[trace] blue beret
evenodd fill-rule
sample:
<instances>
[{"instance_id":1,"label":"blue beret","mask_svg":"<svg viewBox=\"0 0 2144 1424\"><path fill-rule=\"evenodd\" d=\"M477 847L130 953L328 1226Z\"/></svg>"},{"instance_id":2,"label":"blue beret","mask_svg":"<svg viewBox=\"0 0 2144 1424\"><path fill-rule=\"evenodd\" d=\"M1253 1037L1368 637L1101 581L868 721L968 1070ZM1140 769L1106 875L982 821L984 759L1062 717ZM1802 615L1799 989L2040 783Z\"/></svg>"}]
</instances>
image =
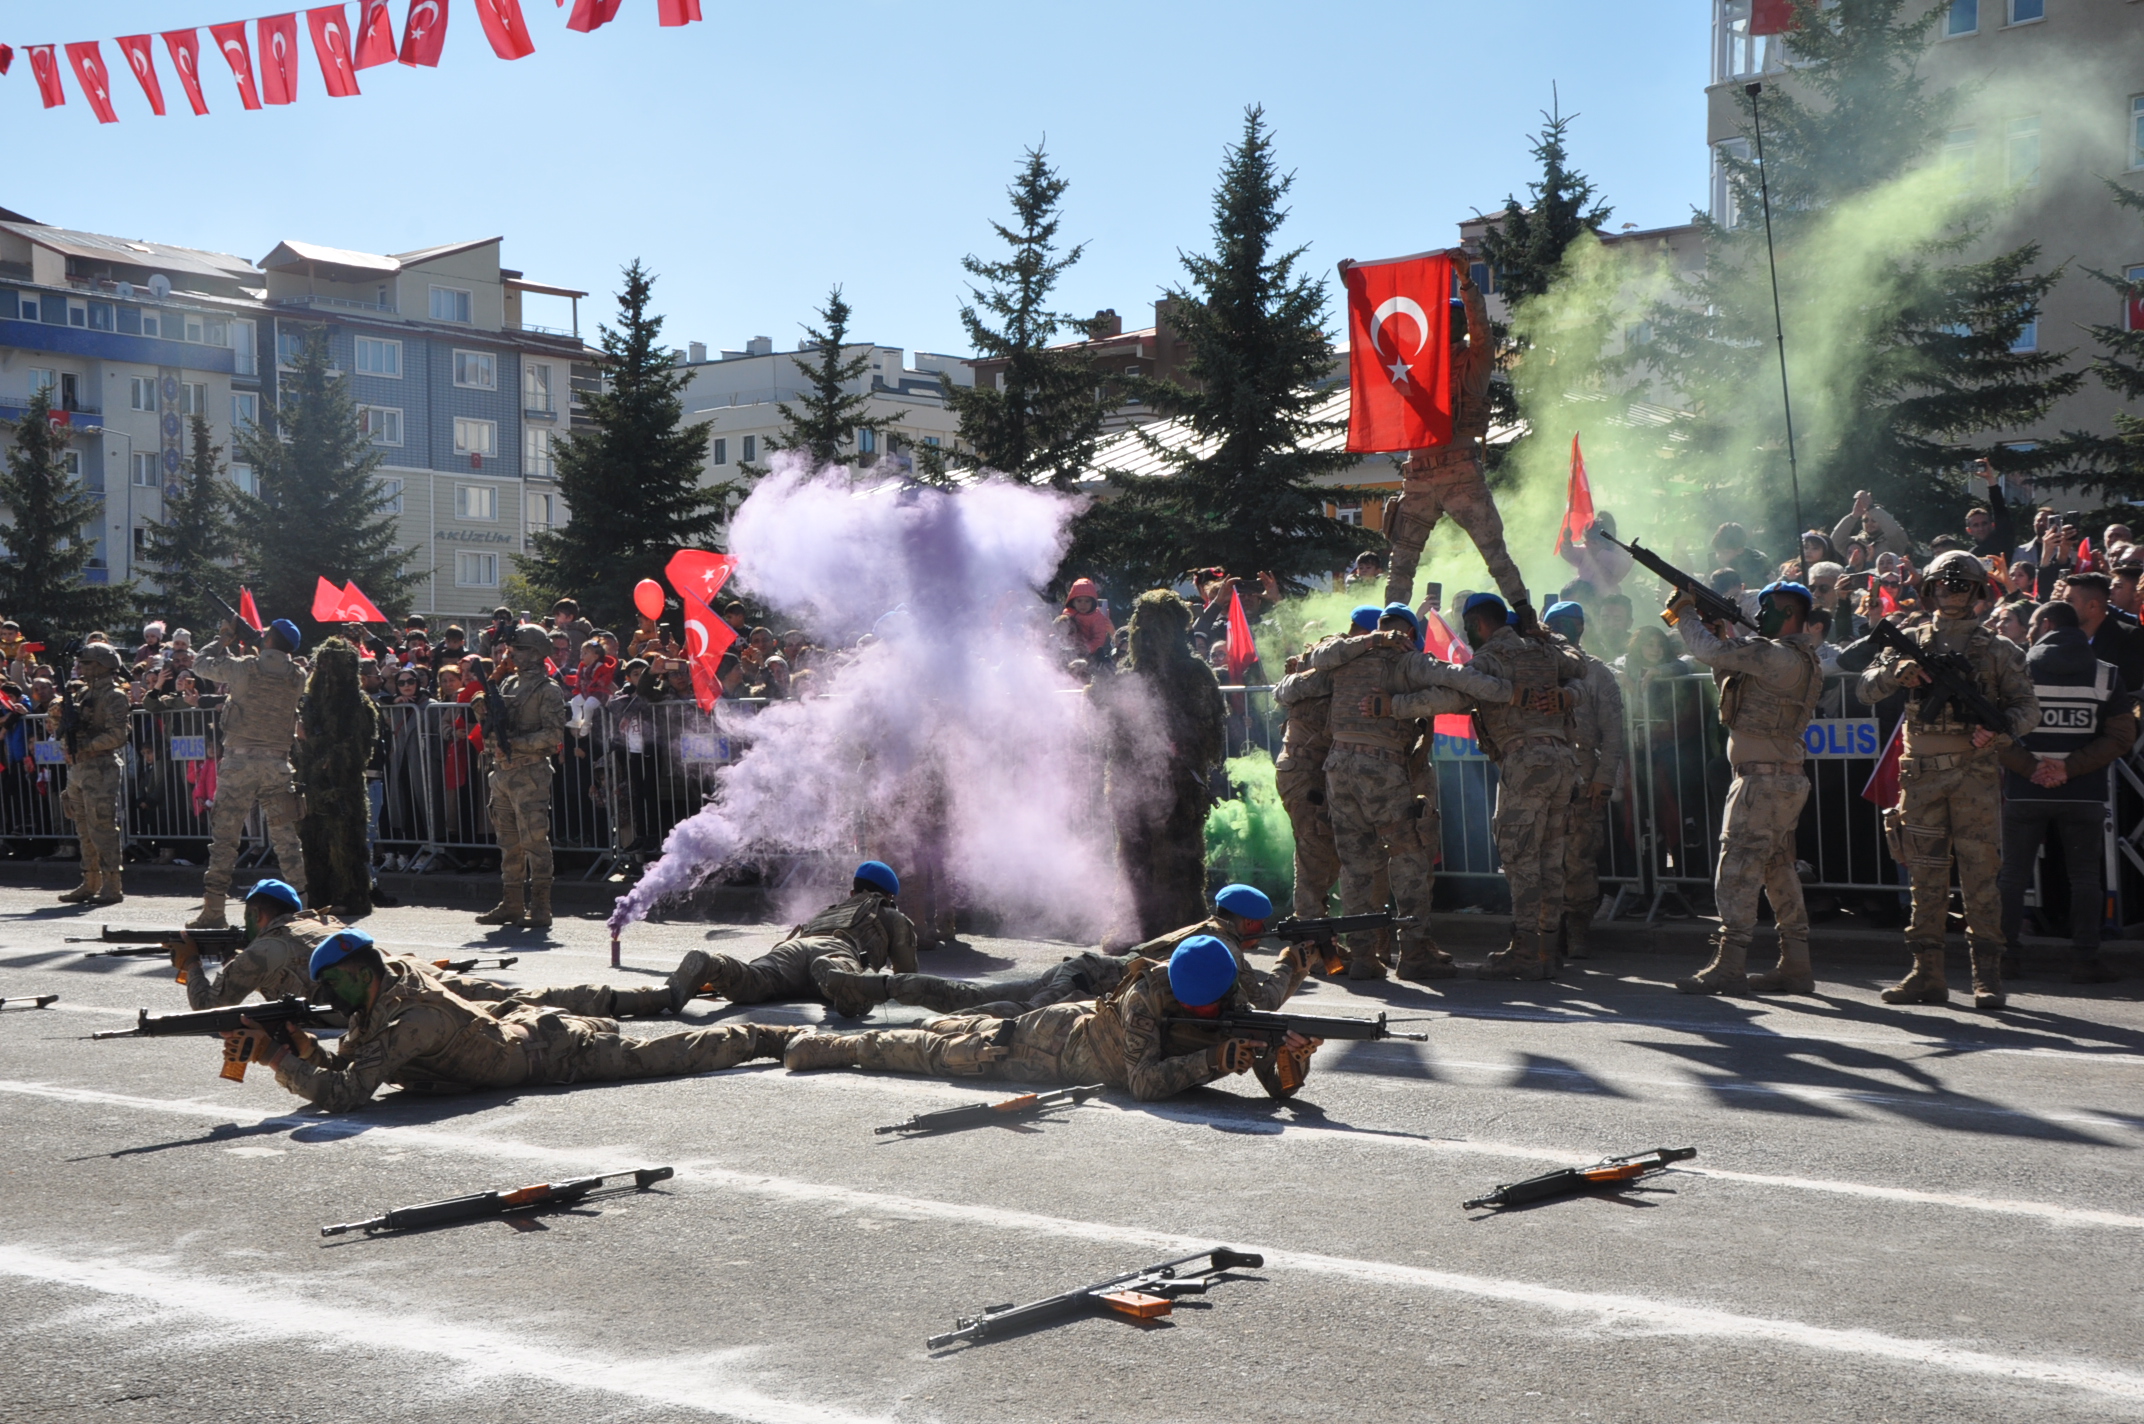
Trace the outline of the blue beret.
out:
<instances>
[{"instance_id":1,"label":"blue beret","mask_svg":"<svg viewBox=\"0 0 2144 1424\"><path fill-rule=\"evenodd\" d=\"M1583 621L1586 615L1583 606L1575 601L1564 600L1554 603L1545 612L1542 621L1547 622L1560 618L1576 618Z\"/></svg>"},{"instance_id":2,"label":"blue beret","mask_svg":"<svg viewBox=\"0 0 2144 1424\"><path fill-rule=\"evenodd\" d=\"M854 879L873 885L889 896L897 897L900 892L900 881L895 871L884 862L873 860L859 864L854 873Z\"/></svg>"},{"instance_id":3,"label":"blue beret","mask_svg":"<svg viewBox=\"0 0 2144 1424\"><path fill-rule=\"evenodd\" d=\"M1167 971L1171 990L1179 1002L1192 1007L1200 1007L1218 1002L1236 982L1238 970L1234 956L1222 940L1210 935L1194 935L1179 943L1168 962Z\"/></svg>"},{"instance_id":4,"label":"blue beret","mask_svg":"<svg viewBox=\"0 0 2144 1424\"><path fill-rule=\"evenodd\" d=\"M1792 594L1803 600L1805 607L1814 608L1814 599L1810 589L1801 583L1788 580L1779 580L1765 586L1759 593L1760 597L1781 592Z\"/></svg>"},{"instance_id":5,"label":"blue beret","mask_svg":"<svg viewBox=\"0 0 2144 1424\"><path fill-rule=\"evenodd\" d=\"M269 899L294 911L302 908L302 898L295 888L280 879L269 878L258 881L243 897L249 903L256 899Z\"/></svg>"},{"instance_id":6,"label":"blue beret","mask_svg":"<svg viewBox=\"0 0 2144 1424\"><path fill-rule=\"evenodd\" d=\"M1478 612L1487 610L1501 614L1507 612L1507 606L1497 594L1482 592L1473 595L1466 600L1462 612L1463 617L1470 617Z\"/></svg>"},{"instance_id":7,"label":"blue beret","mask_svg":"<svg viewBox=\"0 0 2144 1424\"><path fill-rule=\"evenodd\" d=\"M1356 629L1363 631L1373 631L1385 611L1377 605L1361 605L1354 608L1351 613L1351 625Z\"/></svg>"},{"instance_id":8,"label":"blue beret","mask_svg":"<svg viewBox=\"0 0 2144 1424\"><path fill-rule=\"evenodd\" d=\"M1262 921L1270 917L1273 910L1272 902L1266 894L1247 884L1235 883L1223 887L1215 896L1215 903L1218 908L1247 920Z\"/></svg>"},{"instance_id":9,"label":"blue beret","mask_svg":"<svg viewBox=\"0 0 2144 1424\"><path fill-rule=\"evenodd\" d=\"M1418 642L1422 633L1420 623L1414 612L1402 603L1394 603L1386 606L1381 612L1381 617L1398 618L1404 619L1413 632Z\"/></svg>"},{"instance_id":10,"label":"blue beret","mask_svg":"<svg viewBox=\"0 0 2144 1424\"><path fill-rule=\"evenodd\" d=\"M357 929L345 929L328 937L314 950L309 962L309 975L317 979L326 968L331 967L358 951L373 949L375 941L368 933Z\"/></svg>"},{"instance_id":11,"label":"blue beret","mask_svg":"<svg viewBox=\"0 0 2144 1424\"><path fill-rule=\"evenodd\" d=\"M280 636L289 646L290 650L294 652L302 648L302 636L296 624L288 619L276 619L270 625L270 630Z\"/></svg>"}]
</instances>

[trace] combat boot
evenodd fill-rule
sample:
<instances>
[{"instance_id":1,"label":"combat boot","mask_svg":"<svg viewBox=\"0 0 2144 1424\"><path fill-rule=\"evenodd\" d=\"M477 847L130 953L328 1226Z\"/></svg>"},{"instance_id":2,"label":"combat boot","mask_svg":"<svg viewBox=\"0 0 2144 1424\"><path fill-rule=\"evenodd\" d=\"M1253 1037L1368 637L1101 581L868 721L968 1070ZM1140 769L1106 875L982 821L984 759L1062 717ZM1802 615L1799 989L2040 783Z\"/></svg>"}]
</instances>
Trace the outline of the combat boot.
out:
<instances>
[{"instance_id":1,"label":"combat boot","mask_svg":"<svg viewBox=\"0 0 2144 1424\"><path fill-rule=\"evenodd\" d=\"M57 898L61 903L76 904L88 903L93 900L98 892L98 875L84 867L82 882L72 890L60 894Z\"/></svg>"},{"instance_id":2,"label":"combat boot","mask_svg":"<svg viewBox=\"0 0 2144 1424\"><path fill-rule=\"evenodd\" d=\"M1514 931L1511 943L1507 948L1493 953L1478 970L1478 977L1483 979L1527 981L1551 979L1554 975L1553 952L1540 932Z\"/></svg>"},{"instance_id":3,"label":"combat boot","mask_svg":"<svg viewBox=\"0 0 2144 1424\"><path fill-rule=\"evenodd\" d=\"M1395 975L1401 980L1420 983L1457 977L1457 966L1451 956L1426 939L1417 943L1403 943Z\"/></svg>"},{"instance_id":4,"label":"combat boot","mask_svg":"<svg viewBox=\"0 0 2144 1424\"><path fill-rule=\"evenodd\" d=\"M1945 1004L1948 1000L1948 989L1945 974L1944 951L1941 947L1934 949L1917 949L1913 951L1914 963L1912 970L1897 985L1883 991L1880 996L1883 1002L1894 1004Z\"/></svg>"},{"instance_id":5,"label":"combat boot","mask_svg":"<svg viewBox=\"0 0 2144 1424\"><path fill-rule=\"evenodd\" d=\"M99 888L91 903L99 905L109 905L122 902L124 898L120 872L107 870L99 875Z\"/></svg>"},{"instance_id":6,"label":"combat boot","mask_svg":"<svg viewBox=\"0 0 2144 1424\"><path fill-rule=\"evenodd\" d=\"M817 978L818 987L838 1016L849 1018L861 1018L869 1014L874 1006L888 1001L888 975L834 971Z\"/></svg>"},{"instance_id":7,"label":"combat boot","mask_svg":"<svg viewBox=\"0 0 2144 1424\"><path fill-rule=\"evenodd\" d=\"M673 1011L673 997L670 988L638 988L613 989L609 1017L618 1018L652 1017Z\"/></svg>"},{"instance_id":8,"label":"combat boot","mask_svg":"<svg viewBox=\"0 0 2144 1424\"><path fill-rule=\"evenodd\" d=\"M784 1059L790 1044L813 1031L808 1025L784 1025L750 1024L754 1036L752 1058Z\"/></svg>"},{"instance_id":9,"label":"combat boot","mask_svg":"<svg viewBox=\"0 0 2144 1424\"><path fill-rule=\"evenodd\" d=\"M1351 949L1346 978L1356 981L1371 981L1387 979L1389 971L1384 959L1374 948L1358 950Z\"/></svg>"},{"instance_id":10,"label":"combat boot","mask_svg":"<svg viewBox=\"0 0 2144 1424\"><path fill-rule=\"evenodd\" d=\"M1590 912L1569 911L1565 913L1562 920L1563 940L1563 954L1571 960L1583 960L1591 958L1588 939L1593 916Z\"/></svg>"},{"instance_id":11,"label":"combat boot","mask_svg":"<svg viewBox=\"0 0 2144 1424\"><path fill-rule=\"evenodd\" d=\"M1714 959L1696 975L1676 980L1677 991L1689 994L1712 994L1737 995L1747 992L1749 985L1746 969L1746 946L1733 946L1721 941L1717 946Z\"/></svg>"},{"instance_id":12,"label":"combat boot","mask_svg":"<svg viewBox=\"0 0 2144 1424\"><path fill-rule=\"evenodd\" d=\"M707 980L712 957L707 951L693 950L685 955L669 977L668 984L671 1012L681 1011L687 1002L698 994Z\"/></svg>"},{"instance_id":13,"label":"combat boot","mask_svg":"<svg viewBox=\"0 0 2144 1424\"><path fill-rule=\"evenodd\" d=\"M502 901L490 911L475 917L475 923L486 925L517 926L522 923L525 915L523 886L517 882L504 887Z\"/></svg>"},{"instance_id":14,"label":"combat boot","mask_svg":"<svg viewBox=\"0 0 2144 1424\"><path fill-rule=\"evenodd\" d=\"M1975 1010L1996 1011L2006 1008L2007 998L2003 985L2000 950L1976 947L1970 950L1970 959Z\"/></svg>"},{"instance_id":15,"label":"combat boot","mask_svg":"<svg viewBox=\"0 0 2144 1424\"><path fill-rule=\"evenodd\" d=\"M860 1063L863 1034L805 1031L788 1040L784 1046L782 1056L785 1067L792 1071L856 1066ZM754 1025L756 1032L762 1027Z\"/></svg>"},{"instance_id":16,"label":"combat boot","mask_svg":"<svg viewBox=\"0 0 2144 1424\"><path fill-rule=\"evenodd\" d=\"M530 929L547 930L553 925L552 900L552 882L547 880L532 883L526 923Z\"/></svg>"},{"instance_id":17,"label":"combat boot","mask_svg":"<svg viewBox=\"0 0 2144 1424\"><path fill-rule=\"evenodd\" d=\"M209 892L205 896L201 910L193 919L187 922L185 928L192 929L224 929L229 927L225 916L226 898L223 893Z\"/></svg>"},{"instance_id":18,"label":"combat boot","mask_svg":"<svg viewBox=\"0 0 2144 1424\"><path fill-rule=\"evenodd\" d=\"M1807 939L1781 939L1779 964L1769 972L1748 976L1748 986L1753 993L1814 994L1815 984Z\"/></svg>"}]
</instances>

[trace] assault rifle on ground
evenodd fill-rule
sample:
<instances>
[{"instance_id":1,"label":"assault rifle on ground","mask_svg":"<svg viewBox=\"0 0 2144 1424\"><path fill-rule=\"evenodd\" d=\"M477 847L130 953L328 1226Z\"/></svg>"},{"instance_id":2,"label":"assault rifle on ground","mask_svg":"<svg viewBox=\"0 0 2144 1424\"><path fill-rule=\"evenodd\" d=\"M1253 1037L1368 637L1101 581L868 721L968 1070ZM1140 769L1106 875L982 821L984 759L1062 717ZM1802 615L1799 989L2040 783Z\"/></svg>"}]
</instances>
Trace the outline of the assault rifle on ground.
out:
<instances>
[{"instance_id":1,"label":"assault rifle on ground","mask_svg":"<svg viewBox=\"0 0 2144 1424\"><path fill-rule=\"evenodd\" d=\"M493 969L505 969L518 962L518 956L498 958L490 961L476 958L457 960L440 959L431 961L433 967L453 973L467 973L480 967L487 967Z\"/></svg>"},{"instance_id":2,"label":"assault rifle on ground","mask_svg":"<svg viewBox=\"0 0 2144 1424\"><path fill-rule=\"evenodd\" d=\"M1331 1017L1249 1010L1233 1010L1211 1018L1176 1016L1164 1018L1165 1027L1204 1030L1217 1039L1247 1039L1264 1044L1269 1050L1279 1047L1291 1032L1309 1039L1375 1041L1392 1039L1427 1042L1427 1034L1389 1029L1386 1014L1380 1013L1375 1018Z\"/></svg>"},{"instance_id":3,"label":"assault rifle on ground","mask_svg":"<svg viewBox=\"0 0 2144 1424\"><path fill-rule=\"evenodd\" d=\"M1201 1293L1236 1270L1262 1268L1263 1256L1224 1248L1216 1249L1131 1271L1060 1295L1022 1305L1004 1304L985 1308L980 1315L959 1318L954 1332L928 1337L927 1349L937 1350L959 1342L974 1342L1011 1334L1074 1315L1110 1311L1143 1320L1170 1315L1174 1296ZM1204 1263L1187 1272L1192 1263Z\"/></svg>"},{"instance_id":4,"label":"assault rifle on ground","mask_svg":"<svg viewBox=\"0 0 2144 1424\"><path fill-rule=\"evenodd\" d=\"M233 640L239 648L259 647L264 636L263 630L255 628L242 617L237 609L211 588L197 583L194 587L196 591L211 601L224 612L234 629Z\"/></svg>"},{"instance_id":5,"label":"assault rifle on ground","mask_svg":"<svg viewBox=\"0 0 2144 1424\"><path fill-rule=\"evenodd\" d=\"M368 1233L431 1227L492 1216L512 1216L539 1209L555 1209L583 1202L614 1178L631 1176L632 1186L621 1185L605 1195L635 1190L642 1191L674 1176L674 1168L666 1166L579 1178L557 1183L537 1184L510 1191L488 1191L394 1210L364 1221L320 1227L323 1238L358 1231Z\"/></svg>"},{"instance_id":6,"label":"assault rifle on ground","mask_svg":"<svg viewBox=\"0 0 2144 1424\"><path fill-rule=\"evenodd\" d=\"M117 930L103 926L99 937L66 937L66 943L94 943L131 946L127 948L85 952L94 957L162 957L189 935L202 954L228 957L242 950L247 942L245 930L237 928L190 930Z\"/></svg>"},{"instance_id":7,"label":"assault rifle on ground","mask_svg":"<svg viewBox=\"0 0 2144 1424\"><path fill-rule=\"evenodd\" d=\"M1694 1148L1658 1149L1649 1152L1605 1159L1588 1167L1565 1169L1495 1188L1490 1194L1463 1202L1463 1209L1516 1206L1589 1191L1613 1188L1666 1169L1671 1163L1692 1159L1697 1153Z\"/></svg>"},{"instance_id":8,"label":"assault rifle on ground","mask_svg":"<svg viewBox=\"0 0 2144 1424\"><path fill-rule=\"evenodd\" d=\"M1880 619L1867 635L1879 645L1921 668L1930 680L1919 689L1921 720L1940 720L1946 709L1954 709L1960 718L1999 734L2009 734L2011 724L1996 705L1981 691L1974 668L1961 654L1920 645L1887 619Z\"/></svg>"},{"instance_id":9,"label":"assault rifle on ground","mask_svg":"<svg viewBox=\"0 0 2144 1424\"><path fill-rule=\"evenodd\" d=\"M17 996L12 998L0 997L0 1009L10 1005L20 1005L26 1003L32 1008L41 1009L58 1000L60 996L55 993L33 996Z\"/></svg>"},{"instance_id":10,"label":"assault rifle on ground","mask_svg":"<svg viewBox=\"0 0 2144 1424\"><path fill-rule=\"evenodd\" d=\"M1635 561L1693 600L1696 612L1703 623L1723 622L1739 624L1757 632L1756 624L1743 612L1738 604L1715 591L1703 580L1677 568L1641 546L1635 538L1627 545L1597 527L1588 531L1587 538L1599 537L1629 554ZM1663 612L1662 619L1672 625L1678 620L1671 613Z\"/></svg>"},{"instance_id":11,"label":"assault rifle on ground","mask_svg":"<svg viewBox=\"0 0 2144 1424\"><path fill-rule=\"evenodd\" d=\"M318 1027L343 1028L346 1018L331 1005L307 1003L291 995L274 1000L185 1013L155 1015L141 1008L135 1029L97 1032L90 1037L101 1040L127 1037L240 1035L248 1029L247 1019L296 1048L292 1029ZM226 1039L222 1077L232 1081L243 1081L247 1065L245 1039L234 1036Z\"/></svg>"},{"instance_id":12,"label":"assault rifle on ground","mask_svg":"<svg viewBox=\"0 0 2144 1424\"><path fill-rule=\"evenodd\" d=\"M1408 928L1417 923L1413 916L1395 916L1386 910L1367 914L1319 919L1303 919L1289 918L1278 921L1269 929L1272 935L1290 944L1310 943L1322 958L1325 972L1336 973L1345 967L1346 962L1336 949L1336 936L1359 931Z\"/></svg>"},{"instance_id":13,"label":"assault rifle on ground","mask_svg":"<svg viewBox=\"0 0 2144 1424\"><path fill-rule=\"evenodd\" d=\"M903 1122L874 1129L874 1135L947 1131L1034 1116L1062 1104L1077 1106L1105 1091L1105 1085L1096 1084L1062 1089L1047 1093L1022 1095L996 1103L980 1103L916 1115Z\"/></svg>"}]
</instances>

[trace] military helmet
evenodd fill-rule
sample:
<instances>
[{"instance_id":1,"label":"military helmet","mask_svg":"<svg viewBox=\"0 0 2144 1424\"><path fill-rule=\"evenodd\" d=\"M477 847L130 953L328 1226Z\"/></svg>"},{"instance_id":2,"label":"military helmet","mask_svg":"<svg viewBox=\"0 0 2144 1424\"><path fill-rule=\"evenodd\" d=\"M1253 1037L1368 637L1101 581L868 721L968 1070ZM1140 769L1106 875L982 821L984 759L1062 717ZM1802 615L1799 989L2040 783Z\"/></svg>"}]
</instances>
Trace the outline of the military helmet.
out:
<instances>
[{"instance_id":1,"label":"military helmet","mask_svg":"<svg viewBox=\"0 0 2144 1424\"><path fill-rule=\"evenodd\" d=\"M1954 549L1941 554L1928 565L1923 578L1930 583L1955 582L1968 584L1976 588L1984 587L1988 580L1987 569L1975 556L1966 551Z\"/></svg>"},{"instance_id":2,"label":"military helmet","mask_svg":"<svg viewBox=\"0 0 2144 1424\"><path fill-rule=\"evenodd\" d=\"M510 644L515 651L534 651L548 654L553 647L551 635L540 626L532 623L524 623L515 630Z\"/></svg>"},{"instance_id":3,"label":"military helmet","mask_svg":"<svg viewBox=\"0 0 2144 1424\"><path fill-rule=\"evenodd\" d=\"M122 671L122 662L119 654L112 646L102 643L83 644L76 655L78 661L100 667L115 675Z\"/></svg>"}]
</instances>

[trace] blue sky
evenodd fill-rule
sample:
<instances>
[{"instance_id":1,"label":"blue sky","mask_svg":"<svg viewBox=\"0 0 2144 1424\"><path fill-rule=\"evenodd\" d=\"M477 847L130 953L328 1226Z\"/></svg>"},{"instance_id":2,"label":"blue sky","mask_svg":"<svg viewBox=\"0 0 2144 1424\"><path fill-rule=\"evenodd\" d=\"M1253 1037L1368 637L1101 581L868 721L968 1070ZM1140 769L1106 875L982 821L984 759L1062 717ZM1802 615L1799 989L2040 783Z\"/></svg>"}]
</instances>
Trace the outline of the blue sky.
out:
<instances>
[{"instance_id":1,"label":"blue sky","mask_svg":"<svg viewBox=\"0 0 2144 1424\"><path fill-rule=\"evenodd\" d=\"M13 154L0 203L50 223L260 256L285 237L383 253L502 233L506 263L537 280L596 292L582 313L608 315L618 267L638 255L655 271L668 340L734 347L761 333L786 349L833 281L845 285L859 338L920 350L964 351L956 314L962 254L985 253L1023 146L1043 139L1069 183L1063 236L1090 246L1060 292L1062 307L1083 313L1109 306L1143 326L1160 287L1181 277L1176 251L1205 248L1215 171L1249 101L1264 104L1296 183L1287 233L1318 267L1451 244L1457 220L1521 187L1533 170L1526 143L1557 82L1565 112L1577 112L1573 154L1627 221L1648 227L1683 221L1705 195L1704 108L1710 6L1700 0L1353 3L761 3L703 0L704 23L660 30L653 0L626 0L619 20L590 35L571 34L551 0L521 0L537 52L511 64L493 56L469 0L455 0L439 69L368 68L361 98L327 99L308 45L297 104L243 112L229 74L204 53L209 117L191 116L160 44L156 47L170 118L152 117L111 37L189 22L219 23L273 9L214 0L99 0L96 4L0 6L0 39L19 51L0 87L0 124ZM98 126L67 70L68 105L42 111L22 45L102 39L122 122Z\"/></svg>"}]
</instances>

